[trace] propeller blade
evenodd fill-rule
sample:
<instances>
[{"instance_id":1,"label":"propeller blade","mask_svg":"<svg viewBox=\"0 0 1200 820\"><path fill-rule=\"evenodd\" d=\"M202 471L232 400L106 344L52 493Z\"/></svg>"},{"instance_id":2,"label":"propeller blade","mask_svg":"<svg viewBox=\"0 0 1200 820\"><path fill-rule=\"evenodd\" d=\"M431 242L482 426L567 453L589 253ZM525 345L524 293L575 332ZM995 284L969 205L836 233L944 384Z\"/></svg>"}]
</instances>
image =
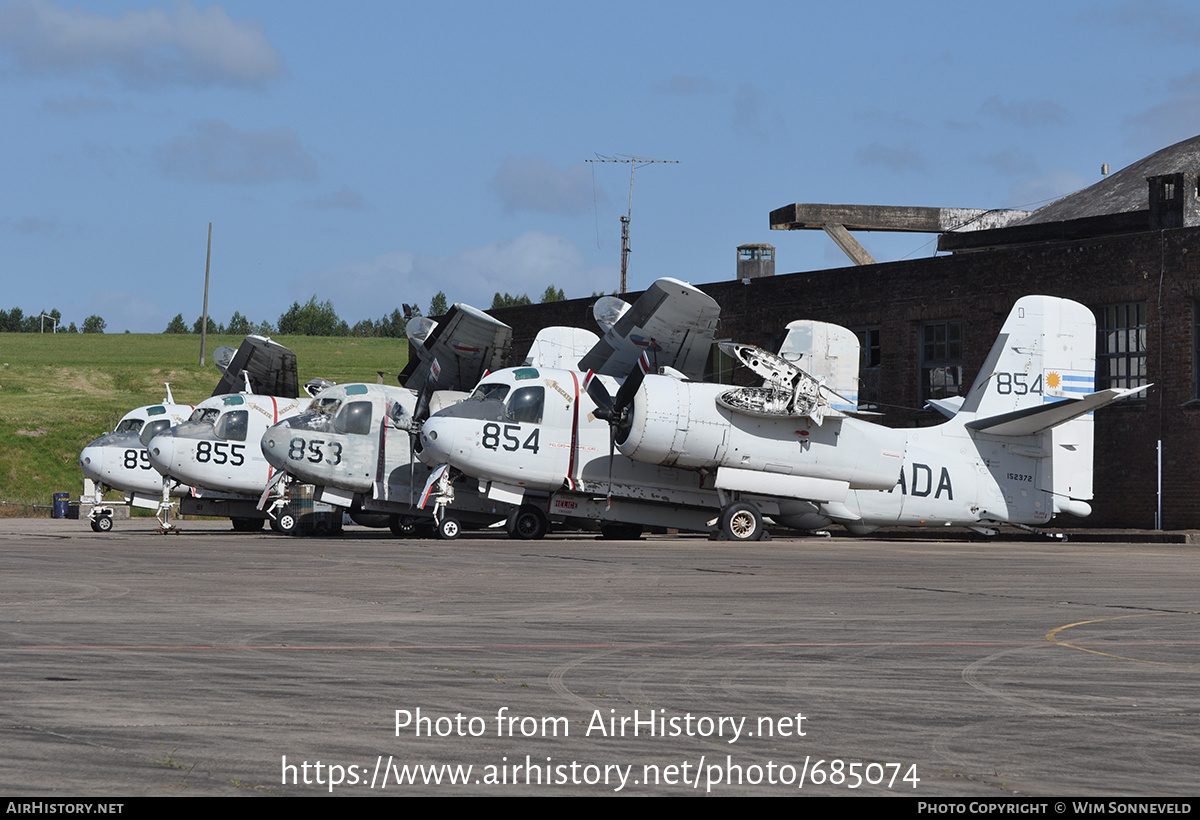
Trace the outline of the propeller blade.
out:
<instances>
[{"instance_id":1,"label":"propeller blade","mask_svg":"<svg viewBox=\"0 0 1200 820\"><path fill-rule=\"evenodd\" d=\"M589 370L584 381L586 391L597 407L596 418L608 419L614 402L607 389L593 371Z\"/></svg>"},{"instance_id":2,"label":"propeller blade","mask_svg":"<svg viewBox=\"0 0 1200 820\"><path fill-rule=\"evenodd\" d=\"M430 416L430 401L435 388L435 379L427 378L423 384L417 399L413 414L413 420L418 426L424 422Z\"/></svg>"},{"instance_id":3,"label":"propeller blade","mask_svg":"<svg viewBox=\"0 0 1200 820\"><path fill-rule=\"evenodd\" d=\"M615 444L616 430L615 426L610 425L609 435L610 443L609 473L608 478L608 484L606 498L606 511L611 510L613 468L615 456Z\"/></svg>"},{"instance_id":4,"label":"propeller blade","mask_svg":"<svg viewBox=\"0 0 1200 820\"><path fill-rule=\"evenodd\" d=\"M631 372L619 389L613 403L617 412L623 411L630 403L643 381L649 366L648 358L644 352L637 367Z\"/></svg>"}]
</instances>

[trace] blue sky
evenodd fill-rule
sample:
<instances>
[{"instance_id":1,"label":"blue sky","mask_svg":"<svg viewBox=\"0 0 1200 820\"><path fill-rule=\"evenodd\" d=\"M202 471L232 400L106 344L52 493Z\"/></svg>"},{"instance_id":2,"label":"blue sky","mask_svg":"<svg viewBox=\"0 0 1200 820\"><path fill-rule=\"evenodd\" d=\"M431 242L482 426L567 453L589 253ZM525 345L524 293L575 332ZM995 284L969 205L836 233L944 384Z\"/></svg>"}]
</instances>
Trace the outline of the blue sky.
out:
<instances>
[{"instance_id":1,"label":"blue sky","mask_svg":"<svg viewBox=\"0 0 1200 820\"><path fill-rule=\"evenodd\" d=\"M201 311L207 228L214 223L210 314L223 323L235 312L274 322L294 300L329 299L347 321L381 317L405 301L426 308L434 292L487 308L496 290L537 296L552 283L574 298L618 287L620 217L628 207L629 165L584 163L589 157L631 155L680 161L638 168L634 185L630 289L667 275L700 283L732 278L738 243L772 242L780 273L850 264L823 232L770 232L768 212L796 201L1028 209L1097 181L1102 162L1114 171L1162 147L1200 133L1200 15L1191 4L1160 2L1033 3L557 3L81 2L0 1L0 140L5 160L0 166L0 308L60 309L68 322L99 313L112 331L160 332L177 312L191 322ZM858 234L879 261L933 254L932 235Z\"/></svg>"}]
</instances>

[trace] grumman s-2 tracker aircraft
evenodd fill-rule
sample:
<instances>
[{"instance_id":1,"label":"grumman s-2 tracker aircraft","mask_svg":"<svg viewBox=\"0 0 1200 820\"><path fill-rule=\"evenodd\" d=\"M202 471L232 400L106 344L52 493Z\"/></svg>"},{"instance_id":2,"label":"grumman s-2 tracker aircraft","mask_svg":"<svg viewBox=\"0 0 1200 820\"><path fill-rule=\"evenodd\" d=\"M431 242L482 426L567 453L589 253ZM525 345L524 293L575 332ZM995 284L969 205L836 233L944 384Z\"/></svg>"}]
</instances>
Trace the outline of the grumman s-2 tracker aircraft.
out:
<instances>
[{"instance_id":1,"label":"grumman s-2 tracker aircraft","mask_svg":"<svg viewBox=\"0 0 1200 820\"><path fill-rule=\"evenodd\" d=\"M475 373L471 385L503 364L509 348L506 336L501 357L499 343L489 344L485 338L463 343L468 325L454 325L454 310L443 326L433 328L421 344L412 344L421 362L410 362L408 385L424 384L420 392L377 385L346 385L323 395L322 400L337 396L338 403L294 418L271 429L263 439L263 452L274 466L303 482L320 486L320 499L355 510L388 515L394 533L404 536L431 524L441 538L455 538L461 524L484 525L511 518L506 496L498 500L485 494L462 493L448 511L450 486L442 481L441 504L422 509L419 504L432 482L429 469L414 457L413 447L420 429L430 412L461 400L466 394L432 390L433 384L412 368L456 354L460 373ZM632 306L615 297L602 297L594 311L606 337L575 328L549 328L538 334L530 353L531 362L576 362L589 356L596 365L624 375L643 349L650 349L678 371L698 374L703 370L719 310L710 297L678 280L664 279L654 283ZM472 308L456 304L459 319L485 331L499 323ZM488 365L471 368L470 353L479 353L473 361Z\"/></svg>"},{"instance_id":2,"label":"grumman s-2 tracker aircraft","mask_svg":"<svg viewBox=\"0 0 1200 820\"><path fill-rule=\"evenodd\" d=\"M808 531L837 521L862 534L883 525L960 525L991 533L997 525L1043 526L1057 513L1087 515L1092 494L1092 411L1144 389L1094 391L1095 326L1091 312L1077 302L1033 295L1018 301L965 400L936 403L952 419L933 428L894 430L851 417L838 407L839 394L785 359L742 345L739 358L755 361L772 376L763 388L738 388L633 372L614 397L603 379L589 377L587 393L577 389L575 374L524 368L491 375L477 387L476 399L436 413L422 426L423 458L474 475L493 497L507 491L530 519L529 534L540 535L546 513L637 522L659 513L680 528L718 527L723 537L739 541L762 538L764 512L780 523ZM694 471L689 499L678 476L680 470ZM602 451L607 438L626 458L607 459ZM607 502L597 498L605 484L601 471L611 471Z\"/></svg>"},{"instance_id":3,"label":"grumman s-2 tracker aircraft","mask_svg":"<svg viewBox=\"0 0 1200 820\"><path fill-rule=\"evenodd\" d=\"M449 475L462 475L477 480L480 494L513 506L510 535L522 538L541 538L550 521L597 522L606 538L636 537L648 525L704 532L711 531L721 499L709 481L690 470L633 461L615 453L610 427L604 420L612 401L601 383L616 386L613 378L569 370L528 365L488 375L469 400L434 414L422 427L422 459L439 468L434 472L444 480L430 492L436 504ZM771 362L767 370L793 367L788 361L804 358L838 406L848 410L857 406L858 341L851 331L817 321L791 322L779 356L754 349L756 363ZM808 509L802 502L755 495L756 504L776 516ZM629 377L618 392L618 401L627 402L626 391L637 390L638 377ZM891 487L895 482L894 472L874 477L875 486ZM649 354L642 355L642 370L654 369ZM467 492L459 491L452 504L456 506ZM711 347L711 334L702 342Z\"/></svg>"},{"instance_id":4,"label":"grumman s-2 tracker aircraft","mask_svg":"<svg viewBox=\"0 0 1200 820\"><path fill-rule=\"evenodd\" d=\"M261 437L262 454L277 472L278 479L314 485L316 499L344 508L360 523L375 524L374 516L399 535L409 535L424 521L433 526L432 516L413 507L427 479L428 469L412 456L411 441L422 420L433 410L467 396L461 388L473 386L486 371L503 366L511 346L511 327L468 305L455 304L440 323L424 318L413 318L407 328L411 358L401 377L406 387L377 384L347 384L328 389L307 411L271 427ZM491 502L466 502L461 508L461 521L483 527L498 521ZM452 390L435 390L438 385L450 385Z\"/></svg>"},{"instance_id":5,"label":"grumman s-2 tracker aircraft","mask_svg":"<svg viewBox=\"0 0 1200 820\"><path fill-rule=\"evenodd\" d=\"M1045 526L1055 514L1089 515L1093 472L1093 411L1147 388L1111 389L1094 392L1096 331L1093 313L1078 302L1046 296L1026 296L1017 301L965 399L930 403L952 418L936 427L892 430L845 416L798 374L759 393L648 376L632 389L627 382L608 412L616 445L627 457L647 463L684 467L706 473L724 496L720 523L726 537L742 540L757 538L762 531L762 509L740 494L757 493L805 503L808 512L774 515L779 523L807 530L838 523L861 535L883 526L965 526L990 535L1003 524L1029 528ZM877 482L890 474L892 487L879 487Z\"/></svg>"},{"instance_id":6,"label":"grumman s-2 tracker aircraft","mask_svg":"<svg viewBox=\"0 0 1200 820\"><path fill-rule=\"evenodd\" d=\"M85 447L80 456L81 469L96 485L95 503L89 515L92 530L105 533L113 527L112 506L102 503L102 496L110 488L124 492L127 505L157 510L162 503L163 478L152 468L147 445L152 438L172 427L189 419L196 408L174 403L168 384L166 400L161 404L137 408L124 416L114 431L99 438ZM295 355L285 347L261 336L248 336L237 350L224 346L213 352L213 361L222 374L213 392L214 397L245 391L271 396L296 397L298 393ZM190 487L180 485L172 491L177 497L190 494Z\"/></svg>"}]
</instances>

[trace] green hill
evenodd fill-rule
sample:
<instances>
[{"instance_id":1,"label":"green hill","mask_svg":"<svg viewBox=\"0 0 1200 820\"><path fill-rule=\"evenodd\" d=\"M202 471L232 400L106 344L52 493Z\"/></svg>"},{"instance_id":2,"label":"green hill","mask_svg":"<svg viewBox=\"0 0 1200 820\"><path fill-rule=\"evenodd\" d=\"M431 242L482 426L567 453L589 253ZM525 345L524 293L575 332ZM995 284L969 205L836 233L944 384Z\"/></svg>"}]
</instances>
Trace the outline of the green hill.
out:
<instances>
[{"instance_id":1,"label":"green hill","mask_svg":"<svg viewBox=\"0 0 1200 820\"><path fill-rule=\"evenodd\" d=\"M51 505L54 492L68 492L76 498L83 489L78 457L83 446L114 427L119 418L134 407L161 402L165 395L163 382L170 382L175 401L194 404L209 396L221 375L211 363L211 352L223 344L238 346L242 337L208 336L208 364L199 366L200 336L165 334L45 334L1 333L0 338L0 516L35 514L30 505ZM400 372L408 360L407 340L390 338L273 337L297 353L300 382L319 376L341 383L378 380L376 371Z\"/></svg>"}]
</instances>

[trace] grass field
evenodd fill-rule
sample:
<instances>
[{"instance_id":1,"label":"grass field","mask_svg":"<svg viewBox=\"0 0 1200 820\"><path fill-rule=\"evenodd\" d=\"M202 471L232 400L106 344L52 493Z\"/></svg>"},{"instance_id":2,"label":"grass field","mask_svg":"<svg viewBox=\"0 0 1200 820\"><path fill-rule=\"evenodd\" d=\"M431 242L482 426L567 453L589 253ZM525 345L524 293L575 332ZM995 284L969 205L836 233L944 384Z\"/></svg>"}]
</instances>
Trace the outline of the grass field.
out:
<instances>
[{"instance_id":1,"label":"grass field","mask_svg":"<svg viewBox=\"0 0 1200 820\"><path fill-rule=\"evenodd\" d=\"M78 498L83 486L78 457L83 446L114 427L119 418L134 407L161 402L165 396L163 382L169 382L176 402L194 404L210 396L221 374L211 363L211 352L223 344L238 346L242 337L208 336L208 364L199 366L200 337L191 335L111 334L0 334L0 515L35 515L32 505L50 506L54 492L67 492ZM276 337L277 341L297 353L300 383L317 376L341 383L378 380L376 371L400 372L408 360L407 340L310 337Z\"/></svg>"}]
</instances>

